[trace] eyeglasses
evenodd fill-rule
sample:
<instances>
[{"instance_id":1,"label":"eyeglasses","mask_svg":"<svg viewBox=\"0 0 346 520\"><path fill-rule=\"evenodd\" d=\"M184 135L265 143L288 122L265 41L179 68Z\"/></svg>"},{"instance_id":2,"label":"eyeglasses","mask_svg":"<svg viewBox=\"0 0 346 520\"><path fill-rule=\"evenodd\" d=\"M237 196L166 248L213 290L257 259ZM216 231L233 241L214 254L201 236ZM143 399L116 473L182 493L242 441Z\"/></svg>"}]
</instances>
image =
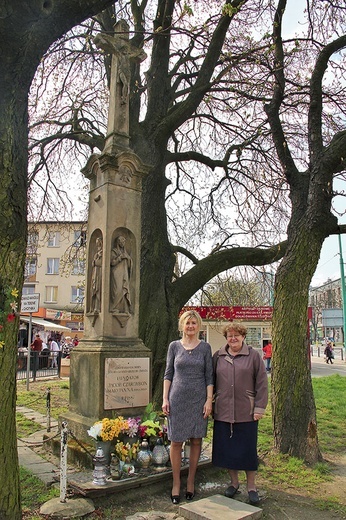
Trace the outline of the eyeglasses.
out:
<instances>
[{"instance_id":1,"label":"eyeglasses","mask_svg":"<svg viewBox=\"0 0 346 520\"><path fill-rule=\"evenodd\" d=\"M241 335L227 335L227 339L237 339L241 337Z\"/></svg>"}]
</instances>

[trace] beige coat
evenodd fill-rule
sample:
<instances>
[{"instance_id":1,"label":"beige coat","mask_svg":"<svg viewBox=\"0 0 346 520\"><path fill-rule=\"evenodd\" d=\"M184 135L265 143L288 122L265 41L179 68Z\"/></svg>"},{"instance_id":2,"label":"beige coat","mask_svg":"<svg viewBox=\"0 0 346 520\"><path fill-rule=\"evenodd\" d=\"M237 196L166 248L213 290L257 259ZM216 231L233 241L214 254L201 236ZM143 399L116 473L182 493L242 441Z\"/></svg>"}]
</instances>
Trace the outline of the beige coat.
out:
<instances>
[{"instance_id":1,"label":"beige coat","mask_svg":"<svg viewBox=\"0 0 346 520\"><path fill-rule=\"evenodd\" d=\"M267 376L264 364L260 354L255 350L244 343L242 349L239 354L232 359L227 353L226 346L222 348L214 354L213 359L215 374L215 394L214 419L230 423L247 422L253 421L253 413L264 414L268 401L268 383Z\"/></svg>"}]
</instances>

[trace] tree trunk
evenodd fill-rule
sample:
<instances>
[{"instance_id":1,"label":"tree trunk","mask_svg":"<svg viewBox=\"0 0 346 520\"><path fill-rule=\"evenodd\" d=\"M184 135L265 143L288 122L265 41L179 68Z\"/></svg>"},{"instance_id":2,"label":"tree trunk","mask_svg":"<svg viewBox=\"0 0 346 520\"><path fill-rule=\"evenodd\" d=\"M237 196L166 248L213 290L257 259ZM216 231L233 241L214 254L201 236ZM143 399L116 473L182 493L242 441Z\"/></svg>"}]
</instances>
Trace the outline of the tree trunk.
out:
<instances>
[{"instance_id":1,"label":"tree trunk","mask_svg":"<svg viewBox=\"0 0 346 520\"><path fill-rule=\"evenodd\" d=\"M175 262L175 258L167 235L166 212L164 204L167 182L164 173L165 169L160 163L160 151L155 148L151 141L152 159L156 157L156 165L153 167L143 185L142 202L142 233L141 266L140 307L139 333L146 346L152 351L152 378L153 400L156 406L160 408L163 376L165 365L167 348L170 341L177 337L177 326L179 306L176 302L172 281ZM149 161L149 157L143 157L144 163Z\"/></svg>"},{"instance_id":2,"label":"tree trunk","mask_svg":"<svg viewBox=\"0 0 346 520\"><path fill-rule=\"evenodd\" d=\"M1 88L3 95L0 99L0 111L2 115L0 122L0 160L3 165L2 174L0 178L0 297L1 301L0 362L0 427L1 449L0 478L1 485L0 502L0 519L21 519L15 413L16 403L16 374L18 317L13 321L9 321L13 316L11 303L15 303L19 306L20 293L23 282L23 276L26 247L26 196L27 189L26 176L27 168L26 125L18 126L18 118L26 123L26 98L20 95L21 89L15 78L11 76L10 83L13 92ZM5 74L0 81L9 81L9 74ZM16 92L15 103L13 93Z\"/></svg>"},{"instance_id":3,"label":"tree trunk","mask_svg":"<svg viewBox=\"0 0 346 520\"><path fill-rule=\"evenodd\" d=\"M308 336L308 318L307 314L309 286L318 262L323 239L319 232L314 234L304 218L294 227L292 219L290 246L276 274L273 326L272 402L274 429L274 445L280 452L301 458L310 463L314 463L322 459L318 444L316 414L310 368L310 360Z\"/></svg>"},{"instance_id":4,"label":"tree trunk","mask_svg":"<svg viewBox=\"0 0 346 520\"><path fill-rule=\"evenodd\" d=\"M0 402L0 520L20 520L22 516L21 511L16 429L16 384L18 317L13 320L15 310L11 305L17 304L19 310L26 252L27 227L28 119L28 96L31 82L41 58L50 45L63 33L84 19L111 3L111 0L62 0L55 2L4 0L0 7L0 202L0 393L1 397Z\"/></svg>"}]
</instances>

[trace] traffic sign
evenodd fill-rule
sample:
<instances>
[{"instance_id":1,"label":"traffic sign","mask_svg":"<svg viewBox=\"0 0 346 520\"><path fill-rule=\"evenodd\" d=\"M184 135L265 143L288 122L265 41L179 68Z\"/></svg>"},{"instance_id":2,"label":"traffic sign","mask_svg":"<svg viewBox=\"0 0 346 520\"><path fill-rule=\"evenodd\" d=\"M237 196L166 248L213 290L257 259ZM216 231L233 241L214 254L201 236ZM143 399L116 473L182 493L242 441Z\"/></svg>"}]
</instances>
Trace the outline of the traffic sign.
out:
<instances>
[{"instance_id":1,"label":"traffic sign","mask_svg":"<svg viewBox=\"0 0 346 520\"><path fill-rule=\"evenodd\" d=\"M21 301L21 313L34 313L38 312L39 308L39 304L40 294L38 293L32 293L34 294L23 295Z\"/></svg>"}]
</instances>

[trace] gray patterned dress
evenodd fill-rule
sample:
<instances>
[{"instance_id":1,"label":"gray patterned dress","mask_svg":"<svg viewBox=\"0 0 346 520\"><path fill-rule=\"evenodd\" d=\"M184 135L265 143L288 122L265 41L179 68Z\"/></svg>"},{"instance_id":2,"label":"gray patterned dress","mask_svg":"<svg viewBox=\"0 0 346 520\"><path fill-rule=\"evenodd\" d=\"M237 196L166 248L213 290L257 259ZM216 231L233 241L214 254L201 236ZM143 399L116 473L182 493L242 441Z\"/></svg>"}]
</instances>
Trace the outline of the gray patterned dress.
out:
<instances>
[{"instance_id":1,"label":"gray patterned dress","mask_svg":"<svg viewBox=\"0 0 346 520\"><path fill-rule=\"evenodd\" d=\"M168 418L168 440L176 442L183 442L190 438L202 438L206 436L207 426L207 419L203 419L203 407L206 401L207 393L206 387L213 384L213 372L211 346L202 340L193 350L189 351L185 350L180 340L176 340L169 345L164 379L171 381L168 399L169 399L170 411Z\"/></svg>"}]
</instances>

